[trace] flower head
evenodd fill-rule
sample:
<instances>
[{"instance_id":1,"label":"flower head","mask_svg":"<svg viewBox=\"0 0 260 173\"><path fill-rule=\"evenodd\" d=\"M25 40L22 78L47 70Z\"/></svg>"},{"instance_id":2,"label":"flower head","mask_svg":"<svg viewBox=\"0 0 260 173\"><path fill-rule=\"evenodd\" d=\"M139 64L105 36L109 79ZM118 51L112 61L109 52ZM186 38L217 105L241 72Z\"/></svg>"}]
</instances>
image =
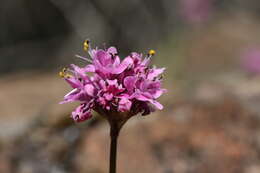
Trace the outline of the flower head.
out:
<instances>
[{"instance_id":1,"label":"flower head","mask_svg":"<svg viewBox=\"0 0 260 173\"><path fill-rule=\"evenodd\" d=\"M92 117L92 110L96 111L110 120L113 119L125 120L139 113L145 116L156 109L163 109L163 107L156 99L160 97L166 90L161 88L161 75L165 69L163 68L149 67L150 58L155 54L155 50L150 50L147 56L143 58L143 55L135 52L132 53L128 56L121 60L115 47L111 47L107 49L91 49L88 39L83 45L84 50L89 52L90 58L83 57L78 55L76 55L90 63L83 67L72 64L69 69L64 69L59 73L72 88L70 92L64 96L64 100L60 104L77 101L81 103L72 113L71 117L77 122L82 122Z\"/></svg>"}]
</instances>

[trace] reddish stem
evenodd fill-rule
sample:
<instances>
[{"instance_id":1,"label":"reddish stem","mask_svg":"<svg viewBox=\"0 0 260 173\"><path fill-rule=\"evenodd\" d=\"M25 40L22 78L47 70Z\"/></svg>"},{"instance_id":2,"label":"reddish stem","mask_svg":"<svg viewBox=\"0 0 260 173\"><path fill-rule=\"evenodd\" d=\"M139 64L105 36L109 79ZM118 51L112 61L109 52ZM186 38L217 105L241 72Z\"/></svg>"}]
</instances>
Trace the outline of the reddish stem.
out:
<instances>
[{"instance_id":1,"label":"reddish stem","mask_svg":"<svg viewBox=\"0 0 260 173\"><path fill-rule=\"evenodd\" d=\"M111 139L110 150L110 162L109 173L116 173L116 166L117 150L117 141L120 130L120 127L118 127L117 123L110 123L110 135Z\"/></svg>"}]
</instances>

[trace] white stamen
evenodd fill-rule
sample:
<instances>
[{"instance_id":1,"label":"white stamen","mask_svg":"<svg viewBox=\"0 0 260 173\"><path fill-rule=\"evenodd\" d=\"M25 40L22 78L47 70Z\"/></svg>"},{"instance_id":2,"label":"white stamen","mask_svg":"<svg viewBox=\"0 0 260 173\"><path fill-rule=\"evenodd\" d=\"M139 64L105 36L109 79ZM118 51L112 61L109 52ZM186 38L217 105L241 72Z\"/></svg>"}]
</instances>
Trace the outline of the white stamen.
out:
<instances>
[{"instance_id":1,"label":"white stamen","mask_svg":"<svg viewBox=\"0 0 260 173\"><path fill-rule=\"evenodd\" d=\"M85 57L79 55L75 55L76 57L84 60L90 62L88 63L92 63L92 60L89 59Z\"/></svg>"},{"instance_id":2,"label":"white stamen","mask_svg":"<svg viewBox=\"0 0 260 173\"><path fill-rule=\"evenodd\" d=\"M66 97L73 93L78 89L76 88L72 90L63 97Z\"/></svg>"},{"instance_id":3,"label":"white stamen","mask_svg":"<svg viewBox=\"0 0 260 173\"><path fill-rule=\"evenodd\" d=\"M68 72L74 73L74 71L70 69L67 69Z\"/></svg>"}]
</instances>

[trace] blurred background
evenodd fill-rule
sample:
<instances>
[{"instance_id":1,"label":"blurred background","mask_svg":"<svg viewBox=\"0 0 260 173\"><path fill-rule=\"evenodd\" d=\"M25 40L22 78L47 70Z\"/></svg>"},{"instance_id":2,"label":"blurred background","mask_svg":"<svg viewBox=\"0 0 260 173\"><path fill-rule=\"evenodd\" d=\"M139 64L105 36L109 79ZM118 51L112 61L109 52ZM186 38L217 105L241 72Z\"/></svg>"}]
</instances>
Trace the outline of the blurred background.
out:
<instances>
[{"instance_id":1,"label":"blurred background","mask_svg":"<svg viewBox=\"0 0 260 173\"><path fill-rule=\"evenodd\" d=\"M260 1L256 0L146 0L79 0L75 1L51 0L1 0L0 13L0 173L106 173L108 167L109 135L107 123L97 116L85 123L75 124L69 117L76 104L59 105L58 103L71 88L57 75L62 68L72 63L82 64L81 60L73 56L76 54L85 55L81 44L88 37L94 46L117 46L122 57L133 51L146 53L150 48L155 49L157 53L152 62L158 66L167 68L164 78L164 86L169 91L160 98L165 107L163 111L158 111L148 116L136 116L129 121L122 131L119 141L118 172L129 173L260 173L260 20Z\"/></svg>"}]
</instances>

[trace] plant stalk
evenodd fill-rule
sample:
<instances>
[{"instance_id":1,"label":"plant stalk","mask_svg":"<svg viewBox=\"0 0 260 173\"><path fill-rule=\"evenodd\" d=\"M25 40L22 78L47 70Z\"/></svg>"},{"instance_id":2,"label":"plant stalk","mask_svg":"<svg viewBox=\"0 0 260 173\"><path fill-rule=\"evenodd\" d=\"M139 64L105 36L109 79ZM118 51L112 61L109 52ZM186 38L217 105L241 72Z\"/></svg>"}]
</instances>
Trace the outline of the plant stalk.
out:
<instances>
[{"instance_id":1,"label":"plant stalk","mask_svg":"<svg viewBox=\"0 0 260 173\"><path fill-rule=\"evenodd\" d=\"M116 173L116 168L117 152L117 146L118 136L120 131L120 127L115 123L110 123L110 135L111 139L110 150L110 162L109 173Z\"/></svg>"}]
</instances>

